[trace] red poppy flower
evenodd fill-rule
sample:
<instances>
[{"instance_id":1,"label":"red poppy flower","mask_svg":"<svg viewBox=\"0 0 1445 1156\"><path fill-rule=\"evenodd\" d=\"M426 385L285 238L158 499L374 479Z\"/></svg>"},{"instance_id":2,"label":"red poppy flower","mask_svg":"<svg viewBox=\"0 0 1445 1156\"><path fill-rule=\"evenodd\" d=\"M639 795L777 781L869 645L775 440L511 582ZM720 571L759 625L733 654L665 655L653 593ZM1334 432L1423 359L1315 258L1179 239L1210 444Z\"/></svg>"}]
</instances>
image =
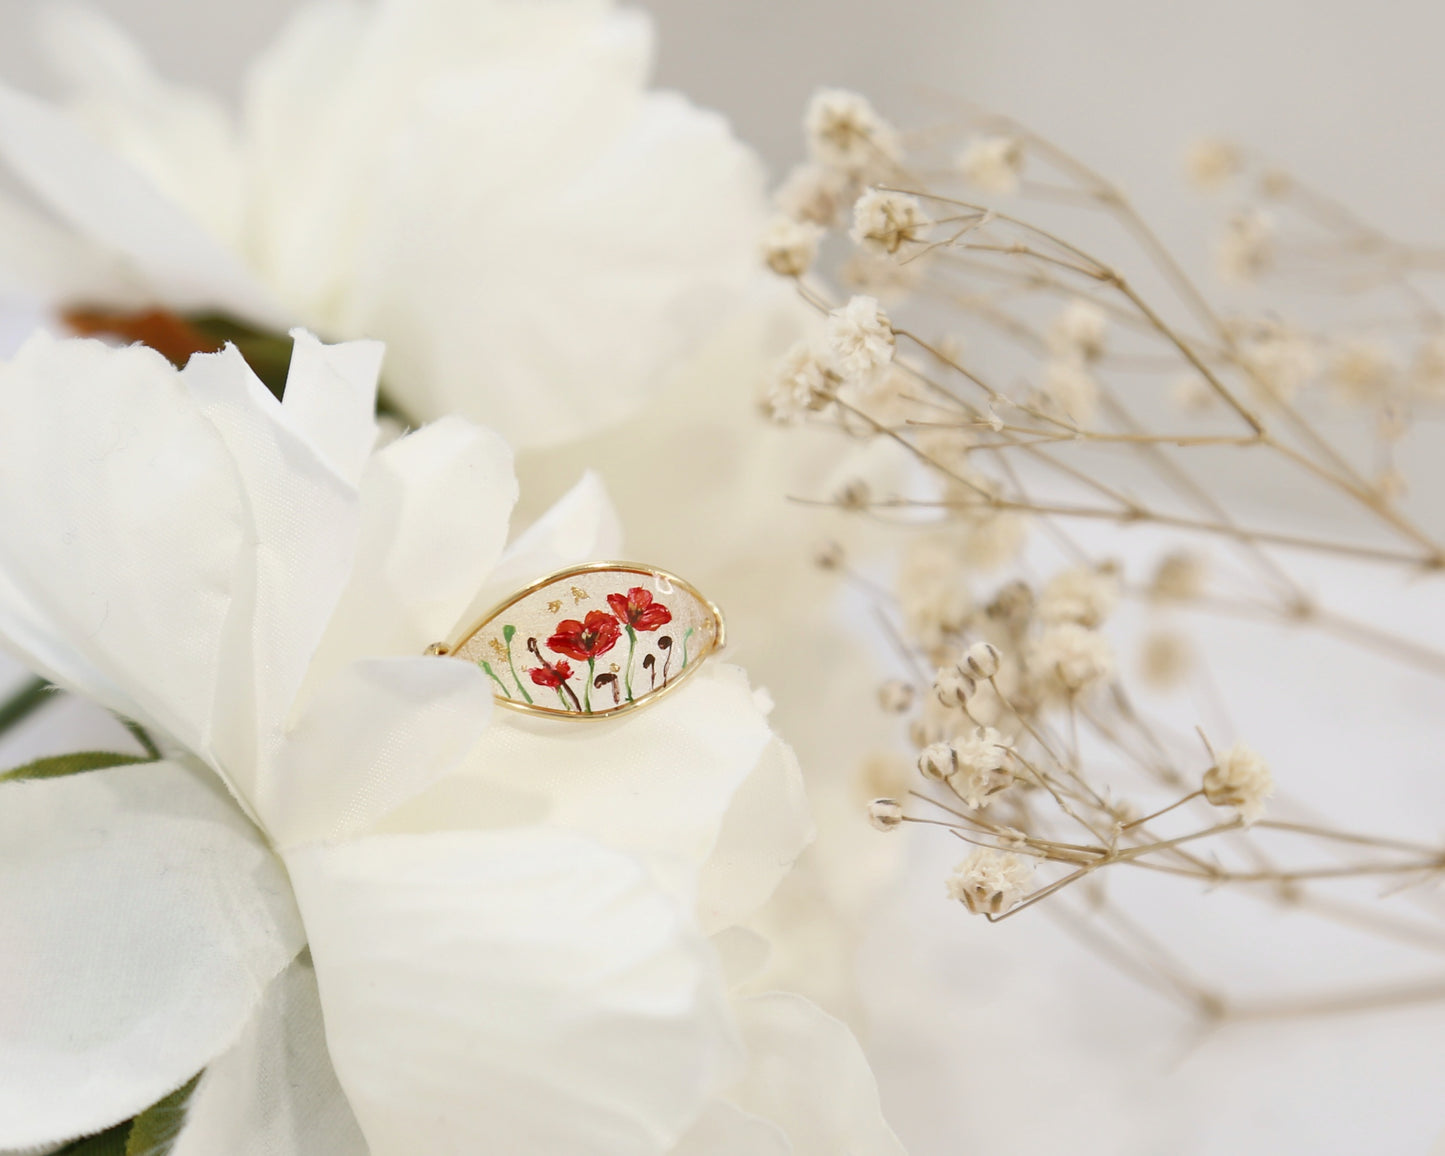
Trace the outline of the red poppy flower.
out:
<instances>
[{"instance_id":1,"label":"red poppy flower","mask_svg":"<svg viewBox=\"0 0 1445 1156\"><path fill-rule=\"evenodd\" d=\"M549 649L580 661L592 660L608 651L617 643L621 633L617 619L606 611L594 610L586 614L585 623L574 620L565 620L559 623L555 632L545 643Z\"/></svg>"},{"instance_id":2,"label":"red poppy flower","mask_svg":"<svg viewBox=\"0 0 1445 1156\"><path fill-rule=\"evenodd\" d=\"M652 593L641 586L630 588L625 596L619 593L608 595L606 599L617 618L638 631L654 631L673 619L669 609L661 603L654 603Z\"/></svg>"},{"instance_id":3,"label":"red poppy flower","mask_svg":"<svg viewBox=\"0 0 1445 1156\"><path fill-rule=\"evenodd\" d=\"M539 668L530 669L528 673L534 684L544 687L557 688L561 686L563 682L572 677L573 672L566 660Z\"/></svg>"}]
</instances>

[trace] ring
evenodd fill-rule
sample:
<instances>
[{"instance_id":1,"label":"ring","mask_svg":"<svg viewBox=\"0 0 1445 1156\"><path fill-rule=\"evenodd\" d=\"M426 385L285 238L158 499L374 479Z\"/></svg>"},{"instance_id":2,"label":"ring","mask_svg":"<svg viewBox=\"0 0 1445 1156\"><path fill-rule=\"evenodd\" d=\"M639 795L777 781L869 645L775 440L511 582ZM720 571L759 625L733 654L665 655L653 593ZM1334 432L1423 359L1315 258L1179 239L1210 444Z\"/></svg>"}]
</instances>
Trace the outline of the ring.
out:
<instances>
[{"instance_id":1,"label":"ring","mask_svg":"<svg viewBox=\"0 0 1445 1156\"><path fill-rule=\"evenodd\" d=\"M439 642L428 649L428 653L474 662L492 679L495 699L506 707L531 713L576 718L599 718L619 715L655 700L684 682L707 658L726 643L722 611L689 583L660 568L625 562L598 562L559 570L531 584L492 609L453 646Z\"/></svg>"}]
</instances>

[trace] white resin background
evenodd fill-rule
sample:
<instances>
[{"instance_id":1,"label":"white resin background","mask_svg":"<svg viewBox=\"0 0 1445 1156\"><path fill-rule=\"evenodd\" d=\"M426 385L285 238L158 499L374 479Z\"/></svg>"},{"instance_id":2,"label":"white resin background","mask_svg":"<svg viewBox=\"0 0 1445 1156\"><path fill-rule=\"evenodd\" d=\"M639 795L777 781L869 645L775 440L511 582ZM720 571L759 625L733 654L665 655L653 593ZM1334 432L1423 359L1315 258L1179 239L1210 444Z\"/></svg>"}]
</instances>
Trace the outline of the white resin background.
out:
<instances>
[{"instance_id":1,"label":"white resin background","mask_svg":"<svg viewBox=\"0 0 1445 1156\"><path fill-rule=\"evenodd\" d=\"M1118 180L1191 268L1203 270L1212 234L1179 177L1179 155L1188 139L1207 131L1241 139L1408 239L1445 241L1445 72L1440 68L1445 6L1420 0L1382 6L1330 0L1217 0L1187 5L1145 0L905 0L890 4L804 0L650 0L659 30L659 80L727 113L778 173L800 155L799 110L818 84L856 86L901 122L964 98L1019 117ZM868 1041L890 1119L914 1156L1281 1154L1445 1154L1445 1003L1301 1023L1264 1023L1197 1038L1187 1018L1075 947L1045 918L1024 917L990 928L942 901L942 874L958 854L950 840L913 837L910 872L880 908L859 969L873 1019ZM1440 688L1321 641L1277 631L1263 649L1235 624L1214 629L1207 644L1236 727L1273 760L1283 791L1350 802L1358 827L1439 839L1445 832ZM1422 956L1399 961L1374 943L1316 936L1264 908L1232 907L1230 920L1214 922L1208 897L1140 892L1156 932L1184 937L1200 966L1238 973L1272 991L1307 969L1311 982L1355 978L1379 968L1417 975ZM243 61L265 43L293 4L279 0L105 0L97 5L133 30L171 77L234 91ZM1386 608L1366 597L1361 571L1317 563L1306 571L1315 589L1338 607L1445 645L1445 601L1427 589L1406 590ZM48 87L26 38L32 3L0 0L0 75L42 92ZM42 726L0 747L0 765L77 745L75 727L100 725L74 703L48 710ZM1256 488L1250 500L1290 512L1303 526L1322 516L1291 493ZM11 349L26 320L15 309L0 315L0 348ZM1437 454L1424 456L1416 487L1442 493ZM1383 728L1399 761L1380 767L1371 756Z\"/></svg>"}]
</instances>

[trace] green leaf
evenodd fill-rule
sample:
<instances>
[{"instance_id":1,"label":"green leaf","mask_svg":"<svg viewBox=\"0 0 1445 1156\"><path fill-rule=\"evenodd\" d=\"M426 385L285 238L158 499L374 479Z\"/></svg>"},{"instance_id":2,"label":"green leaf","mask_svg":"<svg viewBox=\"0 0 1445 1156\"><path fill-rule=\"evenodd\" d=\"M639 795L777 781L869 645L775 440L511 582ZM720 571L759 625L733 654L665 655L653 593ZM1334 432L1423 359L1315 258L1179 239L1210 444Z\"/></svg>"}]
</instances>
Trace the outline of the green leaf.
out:
<instances>
[{"instance_id":1,"label":"green leaf","mask_svg":"<svg viewBox=\"0 0 1445 1156\"><path fill-rule=\"evenodd\" d=\"M33 713L54 699L57 689L45 679L33 676L25 682L22 687L0 705L0 734L16 726Z\"/></svg>"},{"instance_id":2,"label":"green leaf","mask_svg":"<svg viewBox=\"0 0 1445 1156\"><path fill-rule=\"evenodd\" d=\"M124 1148L124 1156L168 1156L185 1122L188 1102L201 1077L200 1072L189 1082L136 1117Z\"/></svg>"},{"instance_id":3,"label":"green leaf","mask_svg":"<svg viewBox=\"0 0 1445 1156\"><path fill-rule=\"evenodd\" d=\"M160 749L146 729L134 721L118 715L119 720L143 748L153 760L159 760L163 757Z\"/></svg>"},{"instance_id":4,"label":"green leaf","mask_svg":"<svg viewBox=\"0 0 1445 1156\"><path fill-rule=\"evenodd\" d=\"M186 1084L130 1120L126 1120L103 1132L77 1140L56 1152L53 1156L168 1156L184 1125L188 1102L203 1073L199 1073Z\"/></svg>"},{"instance_id":5,"label":"green leaf","mask_svg":"<svg viewBox=\"0 0 1445 1156\"><path fill-rule=\"evenodd\" d=\"M126 1156L127 1151L126 1144L131 1125L129 1120L104 1132L77 1140L56 1152L54 1156Z\"/></svg>"},{"instance_id":6,"label":"green leaf","mask_svg":"<svg viewBox=\"0 0 1445 1156\"><path fill-rule=\"evenodd\" d=\"M84 751L38 759L0 775L0 783L55 778L95 770L156 761L148 755L134 755L117 752L95 751Z\"/></svg>"}]
</instances>

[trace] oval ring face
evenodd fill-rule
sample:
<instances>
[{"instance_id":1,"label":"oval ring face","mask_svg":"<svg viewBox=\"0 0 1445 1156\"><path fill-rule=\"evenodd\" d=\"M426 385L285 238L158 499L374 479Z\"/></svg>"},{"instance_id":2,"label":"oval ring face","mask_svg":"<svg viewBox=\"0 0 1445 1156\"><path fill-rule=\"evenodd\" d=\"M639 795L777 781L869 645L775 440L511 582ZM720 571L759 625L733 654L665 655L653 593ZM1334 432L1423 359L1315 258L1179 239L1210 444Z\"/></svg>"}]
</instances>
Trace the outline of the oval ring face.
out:
<instances>
[{"instance_id":1,"label":"oval ring face","mask_svg":"<svg viewBox=\"0 0 1445 1156\"><path fill-rule=\"evenodd\" d=\"M650 702L685 679L725 641L722 613L688 583L658 568L629 563L595 563L559 571L537 582L500 604L450 652L452 657L477 663L491 678L496 699L505 706L534 713L592 719L616 715Z\"/></svg>"}]
</instances>

